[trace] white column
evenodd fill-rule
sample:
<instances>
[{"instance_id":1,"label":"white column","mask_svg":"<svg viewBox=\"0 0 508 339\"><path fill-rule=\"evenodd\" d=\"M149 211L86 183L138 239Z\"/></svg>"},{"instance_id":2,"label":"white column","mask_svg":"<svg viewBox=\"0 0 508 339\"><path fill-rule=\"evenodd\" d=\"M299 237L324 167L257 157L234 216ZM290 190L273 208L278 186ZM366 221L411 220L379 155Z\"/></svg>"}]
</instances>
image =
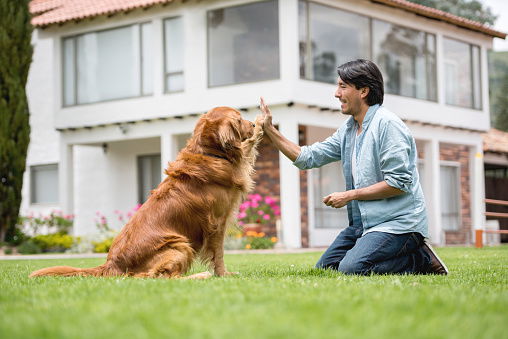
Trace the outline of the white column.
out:
<instances>
[{"instance_id":1,"label":"white column","mask_svg":"<svg viewBox=\"0 0 508 339\"><path fill-rule=\"evenodd\" d=\"M281 79L292 83L298 80L299 74L299 51L298 46L299 42L298 31L298 0L279 0L279 34L280 68Z\"/></svg>"},{"instance_id":2,"label":"white column","mask_svg":"<svg viewBox=\"0 0 508 339\"><path fill-rule=\"evenodd\" d=\"M444 245L444 240L441 219L441 198L440 167L440 159L439 142L435 139L425 142L424 157L425 195L429 224L429 235L432 243L438 245Z\"/></svg>"},{"instance_id":3,"label":"white column","mask_svg":"<svg viewBox=\"0 0 508 339\"><path fill-rule=\"evenodd\" d=\"M485 213L485 186L484 167L483 148L481 143L470 148L471 155L470 160L470 185L471 193L470 197L471 201L471 209L472 231L473 233L475 229L484 229L486 220ZM475 239L475 235L471 234L471 239Z\"/></svg>"},{"instance_id":4,"label":"white column","mask_svg":"<svg viewBox=\"0 0 508 339\"><path fill-rule=\"evenodd\" d=\"M280 176L281 221L282 225L282 241L285 247L290 248L301 248L301 230L300 207L300 192L299 169L295 167L289 159L279 152ZM294 121L288 120L279 123L279 130L286 138L298 145L298 124Z\"/></svg>"},{"instance_id":5,"label":"white column","mask_svg":"<svg viewBox=\"0 0 508 339\"><path fill-rule=\"evenodd\" d=\"M64 214L74 214L74 166L73 145L68 144L61 136L59 146L60 150L60 158L58 171L59 179L59 203Z\"/></svg>"},{"instance_id":6,"label":"white column","mask_svg":"<svg viewBox=\"0 0 508 339\"><path fill-rule=\"evenodd\" d=\"M164 134L160 136L160 140L161 146L160 144L161 154L161 169L162 167L161 176L161 180L165 180L163 179L167 176L166 175L163 171L167 168L168 162L174 160L175 146L174 136L171 134Z\"/></svg>"}]
</instances>

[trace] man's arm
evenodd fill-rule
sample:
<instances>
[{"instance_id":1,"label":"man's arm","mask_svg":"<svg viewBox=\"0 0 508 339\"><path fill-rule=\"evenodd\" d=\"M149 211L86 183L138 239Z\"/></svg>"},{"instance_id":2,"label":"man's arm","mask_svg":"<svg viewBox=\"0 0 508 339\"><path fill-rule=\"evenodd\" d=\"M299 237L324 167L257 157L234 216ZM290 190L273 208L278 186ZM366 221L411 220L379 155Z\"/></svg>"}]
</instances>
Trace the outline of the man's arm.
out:
<instances>
[{"instance_id":1,"label":"man's arm","mask_svg":"<svg viewBox=\"0 0 508 339\"><path fill-rule=\"evenodd\" d=\"M264 122L263 126L264 132L271 140L274 146L293 162L296 160L301 151L301 147L292 142L285 137L273 126L272 119L272 115L270 110L262 98L260 100L260 107L264 117Z\"/></svg>"},{"instance_id":2,"label":"man's arm","mask_svg":"<svg viewBox=\"0 0 508 339\"><path fill-rule=\"evenodd\" d=\"M335 192L325 197L323 200L324 204L335 208L340 208L344 206L349 202L353 200L370 200L383 199L393 197L404 193L404 192L387 184L386 181L382 181L367 187L351 190L343 192Z\"/></svg>"}]
</instances>

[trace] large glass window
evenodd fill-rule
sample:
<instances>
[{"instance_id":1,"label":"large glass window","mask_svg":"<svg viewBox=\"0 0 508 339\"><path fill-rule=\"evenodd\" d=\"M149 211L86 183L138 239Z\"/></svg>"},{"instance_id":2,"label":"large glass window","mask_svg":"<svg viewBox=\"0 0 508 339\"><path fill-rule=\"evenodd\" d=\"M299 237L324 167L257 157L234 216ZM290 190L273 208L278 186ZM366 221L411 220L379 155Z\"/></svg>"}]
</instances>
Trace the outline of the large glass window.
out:
<instances>
[{"instance_id":1,"label":"large glass window","mask_svg":"<svg viewBox=\"0 0 508 339\"><path fill-rule=\"evenodd\" d=\"M370 58L370 32L369 18L307 1L299 1L299 37L300 59L300 77L306 79L330 83L337 83L337 66L349 61L361 58Z\"/></svg>"},{"instance_id":2,"label":"large glass window","mask_svg":"<svg viewBox=\"0 0 508 339\"><path fill-rule=\"evenodd\" d=\"M183 37L183 27L182 18L178 17L176 18L172 18L164 20L165 60L165 92L173 92L182 91L184 88L184 60Z\"/></svg>"},{"instance_id":3,"label":"large glass window","mask_svg":"<svg viewBox=\"0 0 508 339\"><path fill-rule=\"evenodd\" d=\"M30 170L31 178L31 203L42 204L54 204L58 203L58 191L59 187L58 182L58 164L51 164L49 165L45 165L31 166Z\"/></svg>"},{"instance_id":4,"label":"large glass window","mask_svg":"<svg viewBox=\"0 0 508 339\"><path fill-rule=\"evenodd\" d=\"M161 157L159 153L155 155L147 155L138 157L138 201L141 205L147 200L150 195L152 190L158 186L161 181Z\"/></svg>"},{"instance_id":5,"label":"large glass window","mask_svg":"<svg viewBox=\"0 0 508 339\"><path fill-rule=\"evenodd\" d=\"M339 174L342 172L341 165L338 161L312 170L313 187L314 217L314 228L322 229L325 228L343 228L349 226L347 208L345 207L339 209L324 205L322 201L324 197L334 192L345 191L345 184L343 176Z\"/></svg>"},{"instance_id":6,"label":"large glass window","mask_svg":"<svg viewBox=\"0 0 508 339\"><path fill-rule=\"evenodd\" d=\"M436 101L437 100L436 89L436 71L435 36L431 34L399 26L379 20L373 20L372 24L373 40L373 58L379 67L384 77L386 93Z\"/></svg>"},{"instance_id":7,"label":"large glass window","mask_svg":"<svg viewBox=\"0 0 508 339\"><path fill-rule=\"evenodd\" d=\"M448 104L477 109L482 109L481 100L480 48L476 46L448 38L443 39L445 81L446 103Z\"/></svg>"},{"instance_id":8,"label":"large glass window","mask_svg":"<svg viewBox=\"0 0 508 339\"><path fill-rule=\"evenodd\" d=\"M209 86L217 86L274 79L279 78L279 39L278 16L278 1L264 1L238 6L208 11L208 42Z\"/></svg>"},{"instance_id":9,"label":"large glass window","mask_svg":"<svg viewBox=\"0 0 508 339\"><path fill-rule=\"evenodd\" d=\"M153 62L151 40L150 36L151 24L147 23L135 25L85 34L63 39L63 102L65 106L81 104L151 94L153 79Z\"/></svg>"},{"instance_id":10,"label":"large glass window","mask_svg":"<svg viewBox=\"0 0 508 339\"><path fill-rule=\"evenodd\" d=\"M441 194L441 216L442 226L444 230L459 230L460 220L460 167L453 165L441 165L440 168Z\"/></svg>"}]
</instances>

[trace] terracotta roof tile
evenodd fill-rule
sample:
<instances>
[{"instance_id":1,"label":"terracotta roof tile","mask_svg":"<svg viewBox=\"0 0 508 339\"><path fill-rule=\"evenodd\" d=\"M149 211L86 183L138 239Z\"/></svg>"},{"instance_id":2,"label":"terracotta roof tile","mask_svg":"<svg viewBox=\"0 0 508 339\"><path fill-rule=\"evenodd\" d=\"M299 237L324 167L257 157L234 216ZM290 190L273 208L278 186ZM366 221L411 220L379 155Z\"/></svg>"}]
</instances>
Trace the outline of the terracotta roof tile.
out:
<instances>
[{"instance_id":1,"label":"terracotta roof tile","mask_svg":"<svg viewBox=\"0 0 508 339\"><path fill-rule=\"evenodd\" d=\"M504 132L493 128L486 133L482 135L483 139L483 146L484 152L488 152L503 153L508 154L508 132Z\"/></svg>"},{"instance_id":2,"label":"terracotta roof tile","mask_svg":"<svg viewBox=\"0 0 508 339\"><path fill-rule=\"evenodd\" d=\"M465 28L483 33L493 37L505 39L507 34L502 32L497 31L488 26L475 21L458 16L433 8L421 5L405 0L372 0L370 1L405 10L430 18L440 20Z\"/></svg>"},{"instance_id":3,"label":"terracotta roof tile","mask_svg":"<svg viewBox=\"0 0 508 339\"><path fill-rule=\"evenodd\" d=\"M32 19L32 24L37 27L44 27L49 25L63 23L74 20L78 20L130 10L138 8L149 7L155 5L173 2L175 0L32 0L30 3L30 12L35 15ZM446 12L414 3L404 0L370 0L373 2L408 11L423 16L434 19L441 20L465 28L486 34L490 36L504 39L507 34L495 30L490 27L474 21L450 14Z\"/></svg>"},{"instance_id":4,"label":"terracotta roof tile","mask_svg":"<svg viewBox=\"0 0 508 339\"><path fill-rule=\"evenodd\" d=\"M53 24L62 23L73 20L77 20L127 11L133 9L149 7L155 5L173 2L173 0L32 0L30 3L30 12L35 15L32 19L32 24L37 27L46 26Z\"/></svg>"}]
</instances>

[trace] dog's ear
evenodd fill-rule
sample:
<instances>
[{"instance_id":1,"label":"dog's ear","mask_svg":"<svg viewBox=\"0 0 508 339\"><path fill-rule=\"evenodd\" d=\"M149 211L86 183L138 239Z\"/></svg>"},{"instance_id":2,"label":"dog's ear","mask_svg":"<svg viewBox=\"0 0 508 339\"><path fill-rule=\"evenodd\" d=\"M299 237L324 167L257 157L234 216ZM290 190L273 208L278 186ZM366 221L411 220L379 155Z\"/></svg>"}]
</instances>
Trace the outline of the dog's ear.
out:
<instances>
[{"instance_id":1,"label":"dog's ear","mask_svg":"<svg viewBox=\"0 0 508 339\"><path fill-rule=\"evenodd\" d=\"M222 148L226 151L233 150L231 149L239 148L241 144L241 135L239 130L237 126L233 123L229 121L225 122L220 125L218 129L218 137Z\"/></svg>"}]
</instances>

